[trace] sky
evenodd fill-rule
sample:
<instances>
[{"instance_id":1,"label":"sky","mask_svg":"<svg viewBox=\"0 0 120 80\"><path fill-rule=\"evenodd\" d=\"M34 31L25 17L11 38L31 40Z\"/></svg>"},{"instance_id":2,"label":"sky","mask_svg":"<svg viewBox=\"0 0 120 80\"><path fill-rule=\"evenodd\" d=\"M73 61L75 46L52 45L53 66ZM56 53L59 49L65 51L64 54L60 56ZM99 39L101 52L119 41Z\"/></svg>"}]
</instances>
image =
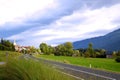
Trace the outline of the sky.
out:
<instances>
[{"instance_id":1,"label":"sky","mask_svg":"<svg viewBox=\"0 0 120 80\"><path fill-rule=\"evenodd\" d=\"M0 38L11 40L11 41L16 40L16 43L20 45L33 46L38 47L40 43L44 42L50 45L54 46L68 41L72 42L89 38L106 35L107 34L119 28L120 28L120 0L0 0Z\"/></svg>"}]
</instances>

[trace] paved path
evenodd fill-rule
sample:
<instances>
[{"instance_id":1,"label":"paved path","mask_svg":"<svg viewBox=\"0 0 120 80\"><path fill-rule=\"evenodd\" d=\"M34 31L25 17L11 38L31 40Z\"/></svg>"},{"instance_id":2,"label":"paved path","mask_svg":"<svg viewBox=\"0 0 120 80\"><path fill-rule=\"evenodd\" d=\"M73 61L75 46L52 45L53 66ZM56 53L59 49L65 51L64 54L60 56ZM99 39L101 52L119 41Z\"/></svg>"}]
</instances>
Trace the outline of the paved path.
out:
<instances>
[{"instance_id":1,"label":"paved path","mask_svg":"<svg viewBox=\"0 0 120 80\"><path fill-rule=\"evenodd\" d=\"M61 72L67 75L68 75L72 76L76 78L76 80L120 80L120 74L118 73L109 72L105 71L97 70L89 68L78 66L68 64L52 61L51 61L39 58L34 58L36 57L31 56L31 58L41 61L43 61L45 63L51 64L56 68L60 69Z\"/></svg>"}]
</instances>

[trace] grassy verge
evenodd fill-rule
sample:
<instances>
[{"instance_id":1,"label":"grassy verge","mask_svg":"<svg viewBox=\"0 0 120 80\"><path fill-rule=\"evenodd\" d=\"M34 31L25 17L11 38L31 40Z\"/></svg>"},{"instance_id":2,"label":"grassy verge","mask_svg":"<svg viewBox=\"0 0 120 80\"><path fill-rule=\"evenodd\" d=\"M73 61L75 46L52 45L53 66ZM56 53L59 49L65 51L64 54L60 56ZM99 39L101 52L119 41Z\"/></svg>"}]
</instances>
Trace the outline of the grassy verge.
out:
<instances>
[{"instance_id":1,"label":"grassy verge","mask_svg":"<svg viewBox=\"0 0 120 80\"><path fill-rule=\"evenodd\" d=\"M15 58L21 55L21 53L9 51L0 51L0 61L6 61L6 58L9 57L14 57ZM6 54L7 52L7 56Z\"/></svg>"},{"instance_id":2,"label":"grassy verge","mask_svg":"<svg viewBox=\"0 0 120 80\"><path fill-rule=\"evenodd\" d=\"M0 80L73 80L72 78L59 72L55 69L50 66L51 65L43 64L42 62L38 62L28 59L30 60L20 59L9 59L7 63L5 64L7 65L4 65L0 66Z\"/></svg>"},{"instance_id":3,"label":"grassy verge","mask_svg":"<svg viewBox=\"0 0 120 80\"><path fill-rule=\"evenodd\" d=\"M120 74L120 70L119 66L120 68L120 63L115 62L115 60L113 59L109 59L95 58L90 58L76 57L72 57L60 56L46 55L40 55L36 57L40 57L46 59L57 61L71 64L83 66L88 67L90 67L90 63L92 67L92 68L104 70L115 72L119 72Z\"/></svg>"}]
</instances>

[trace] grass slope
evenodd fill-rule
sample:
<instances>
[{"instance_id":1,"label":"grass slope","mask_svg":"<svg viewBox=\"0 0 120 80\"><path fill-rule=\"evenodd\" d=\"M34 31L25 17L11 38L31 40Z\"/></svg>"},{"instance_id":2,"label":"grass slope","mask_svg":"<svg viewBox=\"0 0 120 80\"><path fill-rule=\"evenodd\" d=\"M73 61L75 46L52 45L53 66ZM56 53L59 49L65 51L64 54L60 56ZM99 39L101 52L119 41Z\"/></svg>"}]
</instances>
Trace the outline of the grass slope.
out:
<instances>
[{"instance_id":1,"label":"grass slope","mask_svg":"<svg viewBox=\"0 0 120 80\"><path fill-rule=\"evenodd\" d=\"M47 59L52 60L63 62L72 64L77 65L88 67L89 67L91 63L93 69L94 68L98 68L96 69L106 70L114 72L120 72L120 68L118 67L120 67L120 63L115 62L115 60L113 59L108 59L94 58L90 58L76 57L72 57L60 56L46 55L40 55L39 57Z\"/></svg>"},{"instance_id":2,"label":"grass slope","mask_svg":"<svg viewBox=\"0 0 120 80\"><path fill-rule=\"evenodd\" d=\"M21 55L21 53L10 51L0 51L0 61L6 61L6 57L8 56L11 57L17 57ZM6 54L7 52L7 55Z\"/></svg>"},{"instance_id":3,"label":"grass slope","mask_svg":"<svg viewBox=\"0 0 120 80\"><path fill-rule=\"evenodd\" d=\"M0 51L0 58L5 58L5 59L1 59L1 61L5 61L7 63L3 65L0 65L0 80L73 80L75 79L62 73L56 69L51 66L47 64L42 63L44 62L39 62L29 59L23 58L25 57L21 58L20 57L22 56L18 56L21 54L14 52L10 52L8 51L9 54L6 61L6 52L7 51Z\"/></svg>"}]
</instances>

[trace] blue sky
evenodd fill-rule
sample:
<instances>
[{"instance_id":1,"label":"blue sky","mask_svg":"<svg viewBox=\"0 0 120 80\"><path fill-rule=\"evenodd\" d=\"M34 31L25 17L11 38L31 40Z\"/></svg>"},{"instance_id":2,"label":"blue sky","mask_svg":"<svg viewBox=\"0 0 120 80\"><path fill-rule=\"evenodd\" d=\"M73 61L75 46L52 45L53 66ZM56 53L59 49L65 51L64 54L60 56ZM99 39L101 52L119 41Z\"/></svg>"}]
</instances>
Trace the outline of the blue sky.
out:
<instances>
[{"instance_id":1,"label":"blue sky","mask_svg":"<svg viewBox=\"0 0 120 80\"><path fill-rule=\"evenodd\" d=\"M0 0L0 38L3 38L11 40L16 40L17 44L22 45L28 45L33 46L31 45L38 47L40 43L44 42L50 45L55 45L69 41L73 42L76 41L98 36L102 36L110 32L119 28L120 28L120 0Z\"/></svg>"}]
</instances>

